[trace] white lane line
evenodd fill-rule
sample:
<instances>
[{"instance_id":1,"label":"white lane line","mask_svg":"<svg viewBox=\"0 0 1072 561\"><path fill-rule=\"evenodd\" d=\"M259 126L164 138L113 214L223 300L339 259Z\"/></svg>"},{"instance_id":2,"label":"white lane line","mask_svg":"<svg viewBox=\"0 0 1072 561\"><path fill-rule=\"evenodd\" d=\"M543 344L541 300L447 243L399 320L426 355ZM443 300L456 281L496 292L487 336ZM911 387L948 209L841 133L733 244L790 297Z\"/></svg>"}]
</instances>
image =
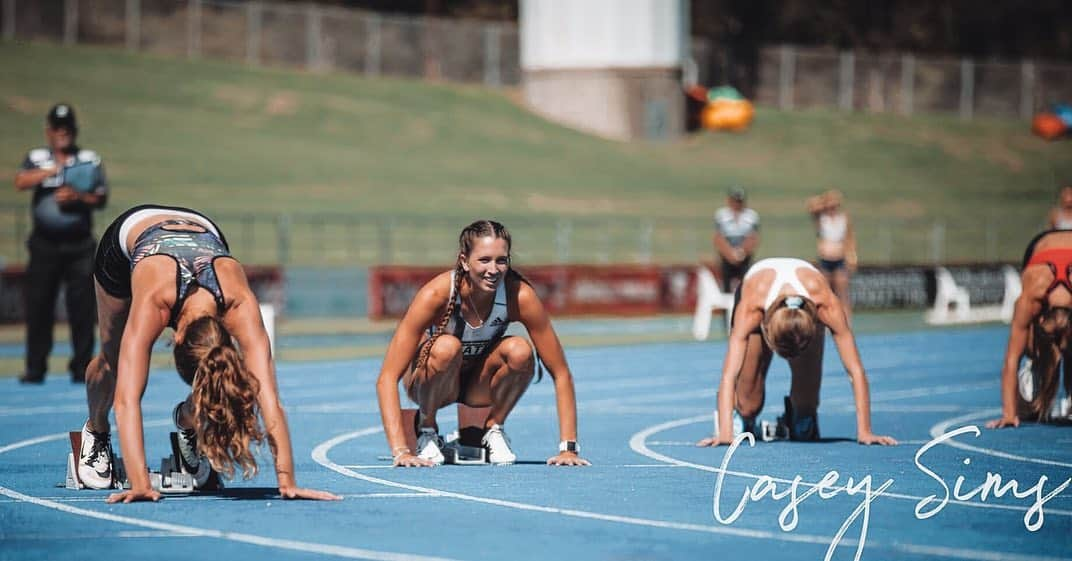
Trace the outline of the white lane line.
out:
<instances>
[{"instance_id":1,"label":"white lane line","mask_svg":"<svg viewBox=\"0 0 1072 561\"><path fill-rule=\"evenodd\" d=\"M343 442L383 432L381 427L374 426L337 436L318 445L312 452L312 458L321 465L342 475L386 486L439 495L445 497L521 510L642 526L790 542L829 545L831 537L805 534L793 534L717 526L673 522L558 508L470 495L437 489L418 486L377 478L349 470L329 459L328 452ZM884 547L916 554L985 561L1071 561L1067 558L1003 553L981 550L916 545L907 543L873 544L872 547ZM837 546L855 548L858 544L857 540L844 538ZM709 417L705 415L690 421L705 420Z\"/></svg>"},{"instance_id":2,"label":"white lane line","mask_svg":"<svg viewBox=\"0 0 1072 561\"><path fill-rule=\"evenodd\" d=\"M356 472L334 462L328 458L328 452L337 445L350 440L375 434L382 433L382 427L374 426L368 428L339 435L320 444L312 451L312 458L319 464L342 475L386 486L462 500L527 511L555 514L571 517L621 523L642 526L702 532L706 533L815 544L829 545L830 537L803 534L789 535L766 531L665 521L559 508L470 495L391 481ZM846 547L856 547L856 542L846 539L840 545Z\"/></svg>"},{"instance_id":3,"label":"white lane line","mask_svg":"<svg viewBox=\"0 0 1072 561\"><path fill-rule=\"evenodd\" d=\"M680 466L669 464L659 463L661 464L626 464L619 467L627 468L682 468L685 466Z\"/></svg>"},{"instance_id":4,"label":"white lane line","mask_svg":"<svg viewBox=\"0 0 1072 561\"><path fill-rule=\"evenodd\" d=\"M631 449L641 455L658 461L712 473L722 473L722 468L684 461L656 452L647 447L646 439L652 435L675 428L709 421L711 417L707 414L670 421L650 427L634 434L629 441ZM980 508L1026 512L1029 507L964 501L950 499L948 504ZM773 482L788 484L793 484L792 480L759 475L754 473L729 470L725 470L727 475L757 480L761 477L769 477ZM886 490L882 496L897 499L919 501L926 497L897 493ZM1045 513L1072 517L1072 510L1051 509L1047 508ZM815 487L815 483L800 481L799 485L805 487ZM846 487L836 487L840 491L845 491ZM832 490L836 488L828 487Z\"/></svg>"},{"instance_id":5,"label":"white lane line","mask_svg":"<svg viewBox=\"0 0 1072 561\"><path fill-rule=\"evenodd\" d=\"M347 558L380 561L445 561L446 558L367 550L363 549L267 537L250 534L207 529L152 521L80 508L23 494L0 485L0 494L25 502L85 517L154 529L171 533L182 533L192 537L208 537L275 548Z\"/></svg>"},{"instance_id":6,"label":"white lane line","mask_svg":"<svg viewBox=\"0 0 1072 561\"><path fill-rule=\"evenodd\" d=\"M1072 468L1072 463L1056 461L1018 455L983 447L975 446L951 439L947 439L941 443L959 449L1006 459L1043 465L1068 468ZM999 407L982 411L978 411L942 421L934 425L930 430L931 436L936 438L945 433L954 425L963 425L986 418L994 418L1000 416L1002 411Z\"/></svg>"},{"instance_id":7,"label":"white lane line","mask_svg":"<svg viewBox=\"0 0 1072 561\"><path fill-rule=\"evenodd\" d=\"M267 547L348 558L376 561L455 561L448 558L371 550L318 543L267 537L258 535L201 528L153 521L81 508L24 494L0 485L0 494L16 500L80 516L157 530L169 533L179 533L195 537L204 537L215 538ZM35 444L68 438L65 432L21 441L0 447L0 454ZM150 422L145 426L153 426L170 423L169 419Z\"/></svg>"},{"instance_id":8,"label":"white lane line","mask_svg":"<svg viewBox=\"0 0 1072 561\"><path fill-rule=\"evenodd\" d=\"M348 499L383 498L426 498L435 496L419 493L366 493L340 494L338 495ZM108 494L94 494L89 496L76 497L66 496L35 496L39 499L53 501L59 503L102 503ZM226 495L178 495L168 497L169 500L186 502L191 501L199 502L228 501L234 500L234 497ZM19 503L17 499L0 498L0 504ZM272 500L268 498L264 500Z\"/></svg>"},{"instance_id":9,"label":"white lane line","mask_svg":"<svg viewBox=\"0 0 1072 561\"><path fill-rule=\"evenodd\" d=\"M79 539L91 539L122 538L126 539L141 538L197 537L202 537L193 534L165 531L120 531L118 532L96 533L80 533L44 534L40 533L32 534L7 534L3 539L14 541L49 541Z\"/></svg>"}]
</instances>

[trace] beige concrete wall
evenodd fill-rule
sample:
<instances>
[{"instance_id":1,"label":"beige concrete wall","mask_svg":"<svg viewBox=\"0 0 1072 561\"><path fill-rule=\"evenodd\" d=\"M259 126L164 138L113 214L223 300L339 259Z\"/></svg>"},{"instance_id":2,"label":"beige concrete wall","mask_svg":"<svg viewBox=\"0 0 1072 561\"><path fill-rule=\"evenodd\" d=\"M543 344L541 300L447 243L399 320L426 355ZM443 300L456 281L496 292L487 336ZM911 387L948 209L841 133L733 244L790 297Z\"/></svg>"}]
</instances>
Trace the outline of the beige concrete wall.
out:
<instances>
[{"instance_id":1,"label":"beige concrete wall","mask_svg":"<svg viewBox=\"0 0 1072 561\"><path fill-rule=\"evenodd\" d=\"M650 140L672 140L684 133L684 97L680 83L681 76L679 68L604 68L600 69L553 69L527 70L523 72L522 80L525 99L532 110L552 120L568 126L609 138L621 140L645 139Z\"/></svg>"}]
</instances>

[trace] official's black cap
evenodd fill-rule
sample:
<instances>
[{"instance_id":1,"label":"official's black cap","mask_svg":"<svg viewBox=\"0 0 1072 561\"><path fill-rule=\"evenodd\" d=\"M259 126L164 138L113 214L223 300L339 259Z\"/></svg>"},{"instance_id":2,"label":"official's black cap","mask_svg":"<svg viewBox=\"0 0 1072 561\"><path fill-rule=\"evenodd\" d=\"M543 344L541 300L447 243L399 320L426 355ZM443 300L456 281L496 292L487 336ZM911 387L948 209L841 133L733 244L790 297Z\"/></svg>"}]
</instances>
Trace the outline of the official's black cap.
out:
<instances>
[{"instance_id":1,"label":"official's black cap","mask_svg":"<svg viewBox=\"0 0 1072 561\"><path fill-rule=\"evenodd\" d=\"M73 132L77 132L77 127L75 115L73 108L68 104L64 103L60 103L53 106L50 110L47 116L47 123L50 128L57 129L65 128Z\"/></svg>"}]
</instances>

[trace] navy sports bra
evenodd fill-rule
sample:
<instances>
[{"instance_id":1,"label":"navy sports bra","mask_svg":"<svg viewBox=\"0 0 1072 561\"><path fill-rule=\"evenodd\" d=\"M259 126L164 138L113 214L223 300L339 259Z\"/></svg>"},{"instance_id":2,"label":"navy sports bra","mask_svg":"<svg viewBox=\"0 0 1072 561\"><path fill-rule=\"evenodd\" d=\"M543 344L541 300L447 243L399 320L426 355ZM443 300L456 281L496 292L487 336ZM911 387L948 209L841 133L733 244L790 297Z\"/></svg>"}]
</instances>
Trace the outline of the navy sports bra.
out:
<instances>
[{"instance_id":1,"label":"navy sports bra","mask_svg":"<svg viewBox=\"0 0 1072 561\"><path fill-rule=\"evenodd\" d=\"M171 311L168 325L174 329L179 314L186 299L196 285L210 291L220 309L224 306L224 297L214 267L214 260L220 257L231 257L228 248L220 239L203 225L195 221L183 219L170 219L149 226L139 235L131 252L131 271L144 258L154 255L166 255L174 259L177 265L176 288L176 299ZM169 228L169 226L193 226L199 230L184 230Z\"/></svg>"}]
</instances>

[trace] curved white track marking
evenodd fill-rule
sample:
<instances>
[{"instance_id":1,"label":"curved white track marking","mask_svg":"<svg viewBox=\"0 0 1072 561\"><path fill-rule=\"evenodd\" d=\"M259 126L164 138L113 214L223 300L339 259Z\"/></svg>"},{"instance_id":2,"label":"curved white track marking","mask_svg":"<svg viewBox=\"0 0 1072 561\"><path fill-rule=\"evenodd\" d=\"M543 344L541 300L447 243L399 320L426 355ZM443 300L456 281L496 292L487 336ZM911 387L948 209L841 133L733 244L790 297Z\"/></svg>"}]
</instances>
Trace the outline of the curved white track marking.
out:
<instances>
[{"instance_id":1,"label":"curved white track marking","mask_svg":"<svg viewBox=\"0 0 1072 561\"><path fill-rule=\"evenodd\" d=\"M706 414L698 416L675 420L650 427L633 435L630 440L630 448L637 453L654 460L713 473L718 473L722 471L719 467L698 464L677 459L651 450L647 445L647 439L654 434L678 427L710 421L712 416ZM950 499L948 504L972 507L1026 512L1029 507L962 501ZM881 496L897 499L917 501L922 500L926 497L891 492L887 490ZM753 473L728 470L724 474L745 478L758 480L761 476ZM1047 508L1046 514L1072 516L1072 510L1051 509ZM793 480L769 477L773 481L778 483L793 484ZM798 485L805 487L814 487L816 483L802 482ZM827 487L830 489L844 490L847 488L843 487Z\"/></svg>"},{"instance_id":2,"label":"curved white track marking","mask_svg":"<svg viewBox=\"0 0 1072 561\"><path fill-rule=\"evenodd\" d=\"M988 448L980 447L967 444L951 439L946 439L942 444L955 448L1000 458L1043 465L1068 468L1072 468L1072 463L1022 456ZM935 424L930 430L931 436L935 438L947 432L954 425L961 425L972 421L999 416L1002 411L999 407L983 411L979 411L949 419Z\"/></svg>"},{"instance_id":3,"label":"curved white track marking","mask_svg":"<svg viewBox=\"0 0 1072 561\"><path fill-rule=\"evenodd\" d=\"M455 561L448 558L369 550L310 542L266 537L257 535L200 528L189 526L152 521L76 507L58 502L27 495L0 485L0 494L15 500L85 517L148 528L182 536L215 538L268 547L347 558L377 561ZM21 441L0 447L0 454L41 443L68 438L68 433L64 432ZM146 423L145 426L156 426L165 425L173 421L168 419Z\"/></svg>"},{"instance_id":4,"label":"curved white track marking","mask_svg":"<svg viewBox=\"0 0 1072 561\"><path fill-rule=\"evenodd\" d=\"M21 448L51 441L64 439L68 438L69 434L64 432L21 441L0 447L0 454ZM143 427L152 427L165 426L172 422L171 419L160 419L143 423Z\"/></svg>"},{"instance_id":5,"label":"curved white track marking","mask_svg":"<svg viewBox=\"0 0 1072 561\"><path fill-rule=\"evenodd\" d=\"M579 518L621 523L633 525L727 535L823 545L828 547L831 537L805 534L788 534L728 527L674 522L633 517L604 514L594 512L559 508L477 496L407 484L379 478L356 472L330 460L327 455L332 448L346 441L382 432L382 427L375 426L337 436L318 445L312 452L312 458L322 466L348 477L359 479L372 483L445 497L526 511L547 513ZM856 547L857 541L843 538L840 547Z\"/></svg>"},{"instance_id":6,"label":"curved white track marking","mask_svg":"<svg viewBox=\"0 0 1072 561\"><path fill-rule=\"evenodd\" d=\"M406 484L357 473L331 461L327 455L332 448L346 441L383 432L381 428L375 426L337 436L322 443L312 450L312 458L319 464L345 476L387 486L434 494L445 497L522 510L555 514L572 517L660 528L757 538L789 542L829 545L831 537L802 534L741 529L724 526L709 526L604 514L577 510L557 508L475 496ZM879 543L872 546L889 548L910 553L961 559L989 561L1070 561L1070 558L1001 553L989 551L898 543L884 544ZM837 547L857 547L858 541L844 537ZM702 419L709 418L705 414Z\"/></svg>"}]
</instances>

